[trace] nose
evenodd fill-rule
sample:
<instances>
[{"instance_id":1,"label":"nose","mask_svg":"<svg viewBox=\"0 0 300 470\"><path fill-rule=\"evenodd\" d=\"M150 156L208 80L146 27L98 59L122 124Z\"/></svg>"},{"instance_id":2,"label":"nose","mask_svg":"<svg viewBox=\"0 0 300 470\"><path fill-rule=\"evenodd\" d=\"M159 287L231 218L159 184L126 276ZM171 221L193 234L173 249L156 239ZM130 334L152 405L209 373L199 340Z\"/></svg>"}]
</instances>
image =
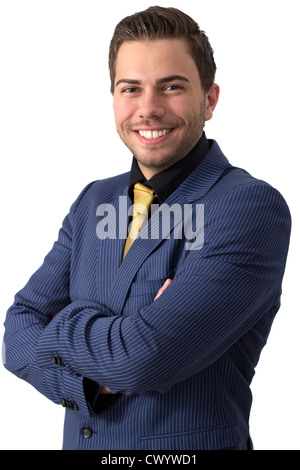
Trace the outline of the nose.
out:
<instances>
[{"instance_id":1,"label":"nose","mask_svg":"<svg viewBox=\"0 0 300 470\"><path fill-rule=\"evenodd\" d=\"M138 111L139 118L150 119L157 118L161 118L164 116L165 112L162 99L157 92L153 91L148 91L143 94L140 99L140 103Z\"/></svg>"}]
</instances>

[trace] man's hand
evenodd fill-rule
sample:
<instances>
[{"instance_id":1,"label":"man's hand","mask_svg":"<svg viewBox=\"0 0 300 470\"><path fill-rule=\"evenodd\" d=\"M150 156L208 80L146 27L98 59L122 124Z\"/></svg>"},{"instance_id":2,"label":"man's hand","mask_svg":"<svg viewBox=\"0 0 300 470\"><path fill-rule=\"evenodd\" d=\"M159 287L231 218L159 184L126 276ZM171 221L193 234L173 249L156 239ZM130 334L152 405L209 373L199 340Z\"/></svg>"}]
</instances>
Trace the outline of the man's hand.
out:
<instances>
[{"instance_id":1,"label":"man's hand","mask_svg":"<svg viewBox=\"0 0 300 470\"><path fill-rule=\"evenodd\" d=\"M104 394L103 395L107 394L111 394L111 392L107 387L103 386L101 389L101 390L100 394Z\"/></svg>"},{"instance_id":2,"label":"man's hand","mask_svg":"<svg viewBox=\"0 0 300 470\"><path fill-rule=\"evenodd\" d=\"M164 284L159 290L154 300L157 300L167 287L171 284L172 280L173 279L167 279Z\"/></svg>"}]
</instances>

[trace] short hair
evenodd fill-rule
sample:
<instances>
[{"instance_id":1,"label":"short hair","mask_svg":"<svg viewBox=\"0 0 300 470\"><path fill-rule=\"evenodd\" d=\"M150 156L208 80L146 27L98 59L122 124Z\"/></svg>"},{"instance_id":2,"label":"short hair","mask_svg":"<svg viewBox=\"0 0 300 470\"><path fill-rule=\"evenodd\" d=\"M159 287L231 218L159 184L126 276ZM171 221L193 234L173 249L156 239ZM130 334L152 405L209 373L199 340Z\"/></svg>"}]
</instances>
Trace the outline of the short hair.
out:
<instances>
[{"instance_id":1,"label":"short hair","mask_svg":"<svg viewBox=\"0 0 300 470\"><path fill-rule=\"evenodd\" d=\"M216 67L213 50L205 33L191 17L176 8L169 8L154 6L125 18L118 23L116 27L110 44L109 53L109 67L111 83L111 91L113 94L115 85L116 65L117 56L120 46L127 41L164 39L177 38L185 38L190 45L191 53L198 70L202 87L205 92L208 92L215 79Z\"/></svg>"}]
</instances>

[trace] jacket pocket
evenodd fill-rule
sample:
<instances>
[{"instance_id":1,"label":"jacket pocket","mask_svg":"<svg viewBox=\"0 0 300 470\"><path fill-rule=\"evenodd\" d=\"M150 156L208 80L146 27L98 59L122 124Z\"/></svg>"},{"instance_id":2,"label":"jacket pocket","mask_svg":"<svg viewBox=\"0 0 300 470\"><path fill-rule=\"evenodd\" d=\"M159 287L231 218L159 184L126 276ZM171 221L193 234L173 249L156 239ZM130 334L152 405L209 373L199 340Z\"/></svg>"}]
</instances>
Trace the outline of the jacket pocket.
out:
<instances>
[{"instance_id":1,"label":"jacket pocket","mask_svg":"<svg viewBox=\"0 0 300 470\"><path fill-rule=\"evenodd\" d=\"M146 450L206 450L239 449L240 437L235 425L231 425L221 426L204 430L199 430L173 434L155 436L143 437L141 439L141 449Z\"/></svg>"}]
</instances>

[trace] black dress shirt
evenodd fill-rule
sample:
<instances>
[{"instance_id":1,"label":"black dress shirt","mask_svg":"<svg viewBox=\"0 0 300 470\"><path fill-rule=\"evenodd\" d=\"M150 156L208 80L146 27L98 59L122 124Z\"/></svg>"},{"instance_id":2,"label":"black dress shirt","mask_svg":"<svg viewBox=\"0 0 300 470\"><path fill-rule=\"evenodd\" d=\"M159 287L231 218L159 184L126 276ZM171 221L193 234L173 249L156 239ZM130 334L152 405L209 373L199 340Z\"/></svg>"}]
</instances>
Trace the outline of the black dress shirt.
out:
<instances>
[{"instance_id":1,"label":"black dress shirt","mask_svg":"<svg viewBox=\"0 0 300 470\"><path fill-rule=\"evenodd\" d=\"M147 180L140 169L135 157L133 157L128 190L129 197L133 202L133 187L135 183L140 182L152 188L155 192L157 196L159 204L162 204L177 188L202 161L209 150L209 143L203 131L202 136L196 145L187 156L177 162L165 170L153 176L151 179Z\"/></svg>"}]
</instances>

